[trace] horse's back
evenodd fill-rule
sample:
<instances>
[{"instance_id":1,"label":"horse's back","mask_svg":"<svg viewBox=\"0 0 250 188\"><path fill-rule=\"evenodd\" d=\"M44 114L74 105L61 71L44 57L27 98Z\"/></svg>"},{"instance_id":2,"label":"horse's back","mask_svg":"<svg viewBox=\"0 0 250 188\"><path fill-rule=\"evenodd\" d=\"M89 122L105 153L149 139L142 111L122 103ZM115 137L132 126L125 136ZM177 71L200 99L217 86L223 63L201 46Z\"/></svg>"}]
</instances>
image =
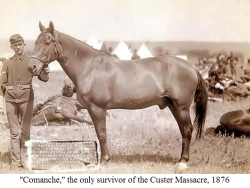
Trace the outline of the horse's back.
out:
<instances>
[{"instance_id":1,"label":"horse's back","mask_svg":"<svg viewBox=\"0 0 250 188\"><path fill-rule=\"evenodd\" d=\"M185 60L169 55L165 55L163 56L152 57L148 58L135 60L115 60L111 62L111 68L112 66L118 73L119 74L126 74L130 75L132 74L136 75L145 74L151 73L149 74L155 74L155 76L163 76L170 75L173 79L176 77L180 77L187 76L188 79L191 75L192 76L197 79L197 71L190 63ZM110 63L108 60L107 63Z\"/></svg>"},{"instance_id":2,"label":"horse's back","mask_svg":"<svg viewBox=\"0 0 250 188\"><path fill-rule=\"evenodd\" d=\"M242 110L232 111L225 114L221 117L220 122L221 125L216 128L217 132L221 132L222 134L226 134L224 133L231 135L233 132L235 136L250 135L250 111L249 109L247 110Z\"/></svg>"},{"instance_id":3,"label":"horse's back","mask_svg":"<svg viewBox=\"0 0 250 188\"><path fill-rule=\"evenodd\" d=\"M158 62L158 63L171 65L172 63L172 66L179 66L187 68L185 69L189 69L191 70L195 68L187 61L177 57L170 55L163 55L161 56L150 57L146 58L133 60L116 60L119 62L126 65L137 64L148 65L146 66L152 65Z\"/></svg>"},{"instance_id":4,"label":"horse's back","mask_svg":"<svg viewBox=\"0 0 250 188\"><path fill-rule=\"evenodd\" d=\"M223 114L220 120L221 125L234 126L246 124L250 124L250 115L249 110L237 110L235 111L228 112L224 114Z\"/></svg>"}]
</instances>

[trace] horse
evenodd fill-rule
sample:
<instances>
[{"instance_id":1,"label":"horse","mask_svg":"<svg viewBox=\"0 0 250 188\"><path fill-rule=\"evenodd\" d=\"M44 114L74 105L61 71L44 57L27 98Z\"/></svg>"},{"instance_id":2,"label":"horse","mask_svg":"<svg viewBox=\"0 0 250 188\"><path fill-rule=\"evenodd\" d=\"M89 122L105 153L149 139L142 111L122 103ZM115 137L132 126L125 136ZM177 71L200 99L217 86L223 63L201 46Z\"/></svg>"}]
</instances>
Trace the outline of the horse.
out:
<instances>
[{"instance_id":1,"label":"horse","mask_svg":"<svg viewBox=\"0 0 250 188\"><path fill-rule=\"evenodd\" d=\"M62 122L62 121L66 122L72 120L73 120L77 121L81 123L85 123L89 125L93 125L93 123L81 117L77 116L77 112L81 109L86 109L80 105L77 104L72 98L64 96L59 95L55 95L55 96L49 98L46 102L39 104L38 104L34 107L32 121L32 125L40 125L46 123L53 122Z\"/></svg>"},{"instance_id":2,"label":"horse","mask_svg":"<svg viewBox=\"0 0 250 188\"><path fill-rule=\"evenodd\" d=\"M220 125L215 128L214 127L209 129L207 132L216 134L220 134L228 136L234 135L234 137L249 136L250 136L250 109L246 109L248 110L241 110L231 111L226 113L221 116L220 121Z\"/></svg>"},{"instance_id":3,"label":"horse","mask_svg":"<svg viewBox=\"0 0 250 188\"><path fill-rule=\"evenodd\" d=\"M106 111L113 109L123 109L132 110L141 109L156 105L162 110L168 107L176 120L182 136L182 150L178 168L181 170L187 168L187 163L189 159L189 152L193 129L193 125L197 130L196 138L201 138L206 116L208 97L204 81L199 72L191 64L186 61L176 57L167 55L136 60L121 60L116 57L104 52L94 49L85 43L65 34L55 30L53 22L49 22L49 28L46 28L39 22L40 33L36 40L34 49L28 69L34 76L38 76L45 67L52 61L57 60L60 64L65 72L72 81L76 87L77 99L82 105L86 107L94 124L101 150L101 163L104 164L110 160L110 154L107 145L106 122ZM195 118L192 126L190 115L190 106L194 100L194 104Z\"/></svg>"}]
</instances>

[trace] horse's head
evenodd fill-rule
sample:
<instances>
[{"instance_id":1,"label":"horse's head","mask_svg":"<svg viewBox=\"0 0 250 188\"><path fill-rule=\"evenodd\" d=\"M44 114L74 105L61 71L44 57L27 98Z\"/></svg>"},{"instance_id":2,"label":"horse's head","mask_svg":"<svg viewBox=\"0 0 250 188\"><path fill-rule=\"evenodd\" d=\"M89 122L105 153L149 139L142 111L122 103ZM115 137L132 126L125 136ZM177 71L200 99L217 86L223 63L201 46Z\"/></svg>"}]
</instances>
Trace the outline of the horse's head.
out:
<instances>
[{"instance_id":1,"label":"horse's head","mask_svg":"<svg viewBox=\"0 0 250 188\"><path fill-rule=\"evenodd\" d=\"M54 30L54 26L52 22L50 22L49 26L50 27L46 29L39 21L39 25L41 32L37 39L36 38L35 47L33 53L31 57L31 61L28 68L31 73L35 76L37 76L40 74L44 67L48 66L49 63L59 58L62 52L62 49L58 41L58 37L56 31Z\"/></svg>"}]
</instances>

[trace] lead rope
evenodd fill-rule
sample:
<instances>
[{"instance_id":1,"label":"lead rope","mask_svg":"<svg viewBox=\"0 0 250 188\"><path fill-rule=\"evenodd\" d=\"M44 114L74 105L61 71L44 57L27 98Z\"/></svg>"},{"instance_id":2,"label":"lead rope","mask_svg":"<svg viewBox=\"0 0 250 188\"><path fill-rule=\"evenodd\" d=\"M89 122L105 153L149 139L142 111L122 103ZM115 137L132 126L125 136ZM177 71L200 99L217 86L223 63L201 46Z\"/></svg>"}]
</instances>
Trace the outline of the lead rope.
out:
<instances>
[{"instance_id":1,"label":"lead rope","mask_svg":"<svg viewBox=\"0 0 250 188\"><path fill-rule=\"evenodd\" d=\"M3 112L4 117L6 114L6 105L5 100L5 96L4 94L2 98Z\"/></svg>"}]
</instances>

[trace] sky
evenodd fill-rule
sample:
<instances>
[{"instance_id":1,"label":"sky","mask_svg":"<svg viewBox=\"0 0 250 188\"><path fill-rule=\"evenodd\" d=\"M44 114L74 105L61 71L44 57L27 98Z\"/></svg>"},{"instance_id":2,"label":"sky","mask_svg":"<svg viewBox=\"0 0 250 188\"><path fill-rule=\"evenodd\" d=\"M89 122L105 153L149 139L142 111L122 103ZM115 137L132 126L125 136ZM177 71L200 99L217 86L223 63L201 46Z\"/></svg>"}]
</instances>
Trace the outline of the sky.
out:
<instances>
[{"instance_id":1,"label":"sky","mask_svg":"<svg viewBox=\"0 0 250 188\"><path fill-rule=\"evenodd\" d=\"M46 28L51 20L54 23L55 29L59 31L81 40L86 40L93 34L98 40L115 41L142 41L146 42L159 41L193 41L216 42L237 42L250 43L250 0L151 0L39 0L0 0L1 11L0 12L0 38L8 39L12 34L19 33L26 39L36 39L40 32L38 25L40 20Z\"/></svg>"}]
</instances>

